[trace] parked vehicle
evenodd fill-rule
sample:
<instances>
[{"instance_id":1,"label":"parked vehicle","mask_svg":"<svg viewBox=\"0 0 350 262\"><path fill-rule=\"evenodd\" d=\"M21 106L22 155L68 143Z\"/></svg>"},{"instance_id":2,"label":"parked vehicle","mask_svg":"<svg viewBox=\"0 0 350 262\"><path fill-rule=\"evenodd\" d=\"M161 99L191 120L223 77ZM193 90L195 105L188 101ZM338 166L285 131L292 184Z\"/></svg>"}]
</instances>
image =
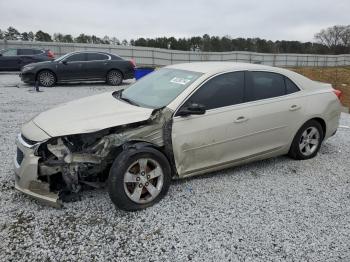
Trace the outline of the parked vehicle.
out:
<instances>
[{"instance_id":1,"label":"parked vehicle","mask_svg":"<svg viewBox=\"0 0 350 262\"><path fill-rule=\"evenodd\" d=\"M120 85L124 79L130 79L134 78L134 70L135 64L131 61L127 61L116 55L104 52L99 52L85 51L83 52L75 52L69 53L51 62L45 62L26 65L22 70L20 76L23 82L28 83L33 83L37 80L41 86L50 87L54 86L57 82L70 82L93 81L105 81L111 85Z\"/></svg>"},{"instance_id":2,"label":"parked vehicle","mask_svg":"<svg viewBox=\"0 0 350 262\"><path fill-rule=\"evenodd\" d=\"M339 124L340 112L339 91L334 89L331 85L313 81L289 70L259 65L239 63L206 62L173 65L158 70L144 77L126 89L92 96L64 104L40 114L24 125L17 139L17 157L15 161L15 187L24 193L58 206L80 190L83 184L93 185L97 182L106 181L112 202L119 208L126 210L139 210L153 205L165 195L172 179L198 175L254 161L286 154L297 160L310 159L316 155L323 141L335 134Z\"/></svg>"},{"instance_id":3,"label":"parked vehicle","mask_svg":"<svg viewBox=\"0 0 350 262\"><path fill-rule=\"evenodd\" d=\"M0 51L0 70L20 70L24 66L28 64L45 61L49 61L54 59L54 53L49 50L32 49L26 48L13 48L9 49L4 49Z\"/></svg>"}]
</instances>

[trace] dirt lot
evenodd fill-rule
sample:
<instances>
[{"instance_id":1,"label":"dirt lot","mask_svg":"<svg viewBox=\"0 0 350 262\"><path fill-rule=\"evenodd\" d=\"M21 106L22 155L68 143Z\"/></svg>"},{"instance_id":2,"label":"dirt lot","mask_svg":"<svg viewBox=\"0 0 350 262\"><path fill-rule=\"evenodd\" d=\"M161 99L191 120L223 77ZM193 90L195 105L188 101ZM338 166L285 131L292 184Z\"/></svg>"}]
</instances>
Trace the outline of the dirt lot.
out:
<instances>
[{"instance_id":1,"label":"dirt lot","mask_svg":"<svg viewBox=\"0 0 350 262\"><path fill-rule=\"evenodd\" d=\"M23 123L42 111L65 101L116 89L102 84L68 85L45 89L39 93L33 92L31 87L19 85L18 76L0 74L0 166L0 261L191 261L350 261L350 129L340 128L335 136L325 142L316 158L305 161L295 161L285 157L271 159L194 178L173 182L167 196L158 204L141 212L127 213L114 209L105 190L85 191L82 195L82 201L66 204L62 210L44 206L14 190L14 178L12 170L12 162L15 152L14 139ZM341 125L350 126L350 115L342 114Z\"/></svg>"}]
</instances>

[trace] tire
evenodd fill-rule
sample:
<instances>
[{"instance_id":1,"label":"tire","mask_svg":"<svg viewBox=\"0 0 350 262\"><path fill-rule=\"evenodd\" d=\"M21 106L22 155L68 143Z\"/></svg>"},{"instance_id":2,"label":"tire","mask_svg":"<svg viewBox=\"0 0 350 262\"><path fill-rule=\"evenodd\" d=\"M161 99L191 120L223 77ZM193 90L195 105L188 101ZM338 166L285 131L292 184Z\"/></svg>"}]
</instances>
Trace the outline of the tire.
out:
<instances>
[{"instance_id":1,"label":"tire","mask_svg":"<svg viewBox=\"0 0 350 262\"><path fill-rule=\"evenodd\" d=\"M112 70L108 72L106 79L107 84L114 86L117 86L121 84L123 80L123 76L121 72L117 70Z\"/></svg>"},{"instance_id":2,"label":"tire","mask_svg":"<svg viewBox=\"0 0 350 262\"><path fill-rule=\"evenodd\" d=\"M37 76L37 81L38 81L40 86L49 87L53 87L56 83L56 77L54 73L48 70L42 70L44 71L40 71Z\"/></svg>"},{"instance_id":3,"label":"tire","mask_svg":"<svg viewBox=\"0 0 350 262\"><path fill-rule=\"evenodd\" d=\"M316 156L321 146L324 137L324 133L323 129L321 125L318 121L314 120L310 120L303 125L299 130L295 136L289 151L289 156L294 159L299 160L304 160L312 158Z\"/></svg>"},{"instance_id":4,"label":"tire","mask_svg":"<svg viewBox=\"0 0 350 262\"><path fill-rule=\"evenodd\" d=\"M109 173L108 186L109 195L112 201L117 208L127 211L134 211L143 209L153 205L162 199L168 191L171 179L171 170L170 165L166 157L159 151L150 147L144 147L139 149L131 148L127 149L120 153L113 163Z\"/></svg>"}]
</instances>

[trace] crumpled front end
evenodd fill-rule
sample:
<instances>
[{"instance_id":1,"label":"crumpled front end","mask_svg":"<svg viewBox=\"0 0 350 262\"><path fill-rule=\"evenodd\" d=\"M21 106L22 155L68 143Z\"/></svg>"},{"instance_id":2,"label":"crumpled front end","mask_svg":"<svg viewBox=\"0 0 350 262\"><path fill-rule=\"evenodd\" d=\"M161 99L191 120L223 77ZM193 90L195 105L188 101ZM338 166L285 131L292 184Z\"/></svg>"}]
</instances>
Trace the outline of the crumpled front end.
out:
<instances>
[{"instance_id":1,"label":"crumpled front end","mask_svg":"<svg viewBox=\"0 0 350 262\"><path fill-rule=\"evenodd\" d=\"M116 156L126 147L140 142L162 148L166 151L170 152L168 143L171 139L167 124L170 120L173 112L166 108L160 110L156 110L148 120L105 129L91 133L85 133L54 137L45 137L45 134L40 134L39 127L34 124L29 128L27 124L22 129L23 134L18 135L16 143L17 145L17 152L15 163L16 189L35 198L42 200L51 205L57 207L61 207L63 202L68 202L75 201L80 199L79 192L85 188L99 188L103 187L108 178L109 170ZM41 142L30 141L35 138L39 138Z\"/></svg>"},{"instance_id":2,"label":"crumpled front end","mask_svg":"<svg viewBox=\"0 0 350 262\"><path fill-rule=\"evenodd\" d=\"M59 208L62 204L59 198L57 193L50 191L49 184L42 181L38 179L39 157L35 153L40 145L40 143L26 139L23 135L19 134L16 140L17 152L14 160L15 182L15 188L18 190L39 200L44 201L48 204Z\"/></svg>"}]
</instances>

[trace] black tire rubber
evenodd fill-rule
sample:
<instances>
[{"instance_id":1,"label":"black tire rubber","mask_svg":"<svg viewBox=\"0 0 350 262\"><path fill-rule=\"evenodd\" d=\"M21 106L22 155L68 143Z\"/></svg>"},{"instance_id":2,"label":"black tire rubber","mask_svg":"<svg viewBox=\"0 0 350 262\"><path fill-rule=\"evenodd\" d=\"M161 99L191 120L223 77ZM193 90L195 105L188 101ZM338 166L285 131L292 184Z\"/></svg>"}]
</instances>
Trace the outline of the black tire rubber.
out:
<instances>
[{"instance_id":1,"label":"black tire rubber","mask_svg":"<svg viewBox=\"0 0 350 262\"><path fill-rule=\"evenodd\" d=\"M117 86L121 84L123 80L123 76L121 72L118 70L110 70L107 74L106 78L106 82L108 85ZM119 76L118 81L116 82L111 81L111 74L118 74Z\"/></svg>"},{"instance_id":2,"label":"black tire rubber","mask_svg":"<svg viewBox=\"0 0 350 262\"><path fill-rule=\"evenodd\" d=\"M292 158L298 160L304 160L312 158L316 156L322 144L323 139L324 137L324 133L323 129L321 125L318 121L314 120L309 120L311 121L306 122L298 131L294 138L289 151L288 155ZM318 146L314 153L308 156L306 156L300 151L299 146L299 142L301 138L302 133L309 127L314 127L318 129L320 135L319 142Z\"/></svg>"},{"instance_id":3,"label":"black tire rubber","mask_svg":"<svg viewBox=\"0 0 350 262\"><path fill-rule=\"evenodd\" d=\"M110 198L116 207L117 208L127 211L135 211L143 209L153 205L161 200L166 194L169 188L171 180L171 170L170 165L167 159L164 154L157 150L151 147L143 147L139 149L133 148L127 149L120 153L114 161L109 173L108 182L108 189ZM143 204L139 204L134 202L129 198L125 192L124 187L124 175L128 168L132 163L138 159L144 157L150 158L156 160L160 164L163 171L164 177L163 186L158 196L152 201L148 203Z\"/></svg>"},{"instance_id":4,"label":"black tire rubber","mask_svg":"<svg viewBox=\"0 0 350 262\"><path fill-rule=\"evenodd\" d=\"M52 87L55 86L57 80L55 74L49 70L43 70L39 72L36 78L39 83L40 86L48 87ZM50 85L44 84L46 83L41 82L40 77L41 73L42 75L43 73L47 73L51 74L54 79L54 82Z\"/></svg>"}]
</instances>

